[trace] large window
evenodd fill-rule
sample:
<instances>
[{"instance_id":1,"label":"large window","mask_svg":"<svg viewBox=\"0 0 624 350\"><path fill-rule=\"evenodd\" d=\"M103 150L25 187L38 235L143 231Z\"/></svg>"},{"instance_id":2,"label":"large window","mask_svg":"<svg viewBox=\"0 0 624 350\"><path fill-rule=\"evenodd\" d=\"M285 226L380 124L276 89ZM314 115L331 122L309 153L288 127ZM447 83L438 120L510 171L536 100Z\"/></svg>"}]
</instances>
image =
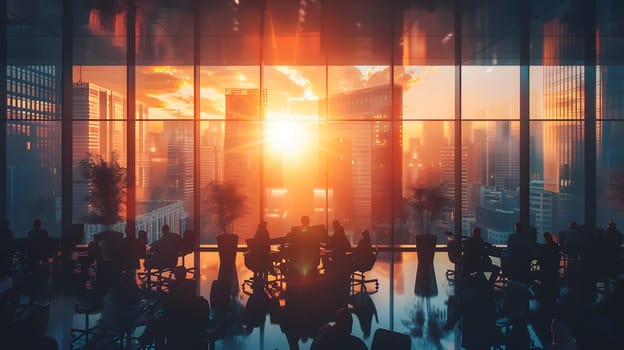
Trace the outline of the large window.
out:
<instances>
[{"instance_id":1,"label":"large window","mask_svg":"<svg viewBox=\"0 0 624 350\"><path fill-rule=\"evenodd\" d=\"M210 182L232 182L246 197L246 212L234 222L234 229L243 239L252 236L259 221L267 220L272 236L284 235L306 214L316 224L329 225L334 219L342 222L353 244L366 228L378 244L413 244L416 233L433 232L443 242L448 231L466 235L472 226L481 226L488 240L504 244L514 222L521 220L541 231L560 232L571 220L601 226L618 218L624 205L617 190L624 163L618 156L622 118L622 24L619 1L596 0L595 35L590 35L582 19L589 5L576 1L531 1L528 8L517 2L484 2L455 8L456 1L417 2L345 1L163 1L71 2L72 18L65 18L61 0L25 2L7 1L6 114L3 125L6 212L16 232L26 233L35 210L54 234L60 235L62 216L87 225L94 207L87 200L89 180L80 170L80 161L90 154L132 170L134 182L126 184L134 202L122 202L120 229L133 213L137 230L146 229L155 238L164 222L180 230L198 230L202 243L214 243L216 232L203 197ZM431 224L423 226L409 199L417 186L440 186L449 200ZM63 173L73 175L73 186L60 186ZM63 97L72 94L71 106L62 106Z\"/></svg>"}]
</instances>

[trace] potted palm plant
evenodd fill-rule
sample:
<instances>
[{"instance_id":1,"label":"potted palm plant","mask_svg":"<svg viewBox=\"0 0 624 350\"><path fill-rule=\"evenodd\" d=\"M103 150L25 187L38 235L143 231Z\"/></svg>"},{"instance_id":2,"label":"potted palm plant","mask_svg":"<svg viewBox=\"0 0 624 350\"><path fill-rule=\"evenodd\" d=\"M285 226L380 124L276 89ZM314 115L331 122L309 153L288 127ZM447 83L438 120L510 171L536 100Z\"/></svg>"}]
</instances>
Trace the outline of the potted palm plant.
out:
<instances>
[{"instance_id":1,"label":"potted palm plant","mask_svg":"<svg viewBox=\"0 0 624 350\"><path fill-rule=\"evenodd\" d=\"M114 225L122 221L125 210L124 202L125 203L127 191L126 168L121 167L114 153L111 161L107 161L99 155L88 153L86 157L80 161L79 167L82 175L88 182L88 193L89 211L86 218L87 222L96 224L100 224L104 226L105 231L111 231Z\"/></svg>"}]
</instances>

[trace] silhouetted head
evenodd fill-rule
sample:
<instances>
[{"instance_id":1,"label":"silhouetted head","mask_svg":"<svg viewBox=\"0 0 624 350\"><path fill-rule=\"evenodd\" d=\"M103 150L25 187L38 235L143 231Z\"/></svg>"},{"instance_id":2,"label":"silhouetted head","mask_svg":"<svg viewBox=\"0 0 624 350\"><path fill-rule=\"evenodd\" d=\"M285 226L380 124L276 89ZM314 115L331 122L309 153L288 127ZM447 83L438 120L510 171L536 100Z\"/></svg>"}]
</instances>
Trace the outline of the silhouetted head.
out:
<instances>
[{"instance_id":1,"label":"silhouetted head","mask_svg":"<svg viewBox=\"0 0 624 350\"><path fill-rule=\"evenodd\" d=\"M517 222L516 224L515 222L514 228L514 232L518 233L522 232L522 226L521 222Z\"/></svg>"},{"instance_id":2,"label":"silhouetted head","mask_svg":"<svg viewBox=\"0 0 624 350\"><path fill-rule=\"evenodd\" d=\"M616 226L615 222L609 222L607 226L607 230L615 230L617 229Z\"/></svg>"},{"instance_id":3,"label":"silhouetted head","mask_svg":"<svg viewBox=\"0 0 624 350\"><path fill-rule=\"evenodd\" d=\"M578 229L578 224L574 221L572 221L569 225L570 228L576 230Z\"/></svg>"},{"instance_id":4,"label":"silhouetted head","mask_svg":"<svg viewBox=\"0 0 624 350\"><path fill-rule=\"evenodd\" d=\"M367 230L363 230L361 233L362 237L365 238L370 239L370 232Z\"/></svg>"},{"instance_id":5,"label":"silhouetted head","mask_svg":"<svg viewBox=\"0 0 624 350\"><path fill-rule=\"evenodd\" d=\"M147 232L144 230L139 230L138 233L138 240L141 241L147 241Z\"/></svg>"},{"instance_id":6,"label":"silhouetted head","mask_svg":"<svg viewBox=\"0 0 624 350\"><path fill-rule=\"evenodd\" d=\"M543 237L545 242L549 243L553 243L554 242L552 234L549 232L547 231L543 233Z\"/></svg>"},{"instance_id":7,"label":"silhouetted head","mask_svg":"<svg viewBox=\"0 0 624 350\"><path fill-rule=\"evenodd\" d=\"M341 228L339 227L341 226L339 221L338 220L334 220L332 223L332 225L334 228L335 229Z\"/></svg>"},{"instance_id":8,"label":"silhouetted head","mask_svg":"<svg viewBox=\"0 0 624 350\"><path fill-rule=\"evenodd\" d=\"M340 308L336 313L336 318L334 328L338 335L350 335L352 330L352 322L353 324L351 313L348 308Z\"/></svg>"},{"instance_id":9,"label":"silhouetted head","mask_svg":"<svg viewBox=\"0 0 624 350\"><path fill-rule=\"evenodd\" d=\"M33 222L33 226L36 230L37 229L41 228L42 224L41 220L39 219L35 219Z\"/></svg>"},{"instance_id":10,"label":"silhouetted head","mask_svg":"<svg viewBox=\"0 0 624 350\"><path fill-rule=\"evenodd\" d=\"M186 273L187 271L185 267L181 266L177 266L174 270L174 276L176 280L182 280L186 278Z\"/></svg>"},{"instance_id":11,"label":"silhouetted head","mask_svg":"<svg viewBox=\"0 0 624 350\"><path fill-rule=\"evenodd\" d=\"M479 239L481 234L481 231L479 227L476 226L472 228L471 235L474 238Z\"/></svg>"},{"instance_id":12,"label":"silhouetted head","mask_svg":"<svg viewBox=\"0 0 624 350\"><path fill-rule=\"evenodd\" d=\"M257 230L266 230L267 226L267 221L263 221L259 223L257 227Z\"/></svg>"},{"instance_id":13,"label":"silhouetted head","mask_svg":"<svg viewBox=\"0 0 624 350\"><path fill-rule=\"evenodd\" d=\"M301 218L301 222L302 226L306 227L309 226L310 222L310 218L307 216L302 216Z\"/></svg>"},{"instance_id":14,"label":"silhouetted head","mask_svg":"<svg viewBox=\"0 0 624 350\"><path fill-rule=\"evenodd\" d=\"M161 229L163 234L166 234L170 232L170 228L168 224L164 224Z\"/></svg>"}]
</instances>

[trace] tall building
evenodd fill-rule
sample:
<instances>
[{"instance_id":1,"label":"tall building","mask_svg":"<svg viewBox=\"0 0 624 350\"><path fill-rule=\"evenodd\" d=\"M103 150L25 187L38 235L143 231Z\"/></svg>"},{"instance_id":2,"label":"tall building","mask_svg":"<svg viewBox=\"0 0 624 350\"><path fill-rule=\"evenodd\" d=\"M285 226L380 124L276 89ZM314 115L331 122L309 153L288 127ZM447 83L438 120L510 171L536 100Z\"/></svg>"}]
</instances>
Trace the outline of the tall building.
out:
<instances>
[{"instance_id":1,"label":"tall building","mask_svg":"<svg viewBox=\"0 0 624 350\"><path fill-rule=\"evenodd\" d=\"M333 95L326 101L321 99L319 111L324 111L327 101L329 114L326 119L331 123L327 137L327 144L332 145L327 154L328 178L328 189L332 191L337 215L345 215L334 217L345 224L345 229L357 231L377 227L389 227L393 220L392 212L399 212L401 207L402 183L400 179L393 179L393 174L401 174L402 169L401 126L392 123L391 118L401 119L403 88L399 85L384 85Z\"/></svg>"},{"instance_id":2,"label":"tall building","mask_svg":"<svg viewBox=\"0 0 624 350\"><path fill-rule=\"evenodd\" d=\"M7 176L7 214L12 220L11 224L17 238L22 237L32 226L33 215L41 219L53 235L60 236L60 204L61 192L60 188L61 166L61 132L60 111L56 108L59 102L58 71L56 66L18 66L12 65L6 67L7 79L7 108L6 112L7 124L7 162L6 166Z\"/></svg>"},{"instance_id":3,"label":"tall building","mask_svg":"<svg viewBox=\"0 0 624 350\"><path fill-rule=\"evenodd\" d=\"M235 184L239 192L244 194L251 199L246 202L247 214L235 221L234 226L236 233L244 237L252 235L259 219L257 215L260 211L260 203L254 199L260 198L260 175L261 137L260 120L263 114L260 109L261 94L259 89L226 89L225 94L225 121L226 119L224 142L223 177L224 181ZM262 101L262 108L266 109L266 91Z\"/></svg>"},{"instance_id":4,"label":"tall building","mask_svg":"<svg viewBox=\"0 0 624 350\"><path fill-rule=\"evenodd\" d=\"M166 193L165 198L168 200L179 200L184 202L184 207L189 214L192 213L194 193L194 149L193 124L186 121L168 121L165 126L163 132L166 144L167 155L166 176Z\"/></svg>"},{"instance_id":5,"label":"tall building","mask_svg":"<svg viewBox=\"0 0 624 350\"><path fill-rule=\"evenodd\" d=\"M583 216L584 166L584 93L585 67L581 65L552 65L543 67L543 117L545 121L542 125L542 146L544 190L552 192L558 197L559 218L556 227L563 228L571 221ZM564 43L559 41L569 32L568 24L555 19L544 25L544 49L546 53L544 60L551 64L558 64L557 59L565 50L571 50L583 43L571 42Z\"/></svg>"},{"instance_id":6,"label":"tall building","mask_svg":"<svg viewBox=\"0 0 624 350\"><path fill-rule=\"evenodd\" d=\"M506 190L517 190L519 187L519 174L520 170L519 151L519 139L518 134L514 134L512 130L512 121L500 121L496 123L496 134L493 141L492 153L493 157L493 181L495 187Z\"/></svg>"},{"instance_id":7,"label":"tall building","mask_svg":"<svg viewBox=\"0 0 624 350\"><path fill-rule=\"evenodd\" d=\"M544 186L543 181L531 181L529 185L530 196L529 200L530 220L532 226L535 227L538 233L542 233L547 231L553 233L557 233L560 228L556 226L558 221L557 219L558 213L558 201L555 193L544 190Z\"/></svg>"}]
</instances>

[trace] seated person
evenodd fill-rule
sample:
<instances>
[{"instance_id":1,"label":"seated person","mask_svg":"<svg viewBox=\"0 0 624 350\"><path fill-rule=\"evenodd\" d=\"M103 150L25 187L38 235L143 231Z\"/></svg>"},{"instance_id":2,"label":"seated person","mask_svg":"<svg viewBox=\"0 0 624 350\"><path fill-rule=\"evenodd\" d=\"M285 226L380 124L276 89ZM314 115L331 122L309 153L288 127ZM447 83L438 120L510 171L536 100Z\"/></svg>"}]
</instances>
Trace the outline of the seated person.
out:
<instances>
[{"instance_id":1,"label":"seated person","mask_svg":"<svg viewBox=\"0 0 624 350\"><path fill-rule=\"evenodd\" d=\"M349 241L346 236L344 228L338 220L334 220L332 224L334 229L333 235L328 237L326 247L329 250L336 256L345 254L351 251L352 248Z\"/></svg>"},{"instance_id":2,"label":"seated person","mask_svg":"<svg viewBox=\"0 0 624 350\"><path fill-rule=\"evenodd\" d=\"M320 328L310 347L311 350L319 350L348 349L352 350L367 349L367 347L363 341L355 336L351 335L353 322L350 310L346 308L341 308L336 313L334 325L327 324Z\"/></svg>"},{"instance_id":3,"label":"seated person","mask_svg":"<svg viewBox=\"0 0 624 350\"><path fill-rule=\"evenodd\" d=\"M144 259L146 258L147 238L147 232L144 230L139 230L137 236L137 240L139 248L139 257L140 259Z\"/></svg>"},{"instance_id":4,"label":"seated person","mask_svg":"<svg viewBox=\"0 0 624 350\"><path fill-rule=\"evenodd\" d=\"M348 239L347 238L343 227L338 220L334 220L332 224L334 229L333 235L327 236L325 248L326 248L326 253L323 259L323 265L329 270L333 269L350 273L352 268L352 263L351 256L346 254L351 252L352 248Z\"/></svg>"},{"instance_id":5,"label":"seated person","mask_svg":"<svg viewBox=\"0 0 624 350\"><path fill-rule=\"evenodd\" d=\"M361 233L362 237L358 243L353 253L354 255L354 260L357 264L358 261L363 261L365 260L374 254L374 250L371 243L370 232L367 230L363 230Z\"/></svg>"},{"instance_id":6,"label":"seated person","mask_svg":"<svg viewBox=\"0 0 624 350\"><path fill-rule=\"evenodd\" d=\"M475 272L479 273L490 272L491 274L488 280L492 286L493 285L500 272L499 267L493 264L489 256L489 253L492 249L492 245L482 240L480 235L481 231L479 227L474 227L471 232L471 237L463 241L463 253L462 260L464 268L464 273L471 273Z\"/></svg>"},{"instance_id":7,"label":"seated person","mask_svg":"<svg viewBox=\"0 0 624 350\"><path fill-rule=\"evenodd\" d=\"M152 244L150 251L151 255L145 262L145 267L149 269L152 268L158 269L169 268L173 268L177 265L178 253L180 247L181 239L179 235L170 231L169 225L165 224L162 227L162 234L161 238Z\"/></svg>"},{"instance_id":8,"label":"seated person","mask_svg":"<svg viewBox=\"0 0 624 350\"><path fill-rule=\"evenodd\" d=\"M536 244L522 228L520 223L516 223L515 228L515 232L508 236L507 245L507 252L502 262L504 273L508 276L510 280L515 280L525 284L529 284L531 277L530 275L531 261L535 255Z\"/></svg>"},{"instance_id":9,"label":"seated person","mask_svg":"<svg viewBox=\"0 0 624 350\"><path fill-rule=\"evenodd\" d=\"M261 277L266 280L267 274L272 269L273 260L271 253L270 240L269 233L266 227L268 222L264 221L257 225L258 226L253 239L247 239L248 251L245 256L246 263L256 276Z\"/></svg>"},{"instance_id":10,"label":"seated person","mask_svg":"<svg viewBox=\"0 0 624 350\"><path fill-rule=\"evenodd\" d=\"M269 254L271 250L270 245L270 237L269 232L267 228L267 221L262 221L258 226L253 239L253 245L254 245L253 249L260 253L265 254Z\"/></svg>"}]
</instances>

